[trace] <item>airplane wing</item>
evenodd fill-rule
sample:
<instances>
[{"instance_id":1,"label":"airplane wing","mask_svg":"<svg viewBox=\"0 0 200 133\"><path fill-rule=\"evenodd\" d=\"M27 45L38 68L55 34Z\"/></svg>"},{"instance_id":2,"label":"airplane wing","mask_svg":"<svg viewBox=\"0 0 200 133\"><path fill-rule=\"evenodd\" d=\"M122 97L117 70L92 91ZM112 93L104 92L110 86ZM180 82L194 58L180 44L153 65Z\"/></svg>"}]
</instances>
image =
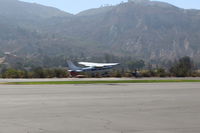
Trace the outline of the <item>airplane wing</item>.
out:
<instances>
[{"instance_id":1,"label":"airplane wing","mask_svg":"<svg viewBox=\"0 0 200 133\"><path fill-rule=\"evenodd\" d=\"M120 64L118 63L99 63L85 62L79 62L79 64L89 67L100 67L113 66Z\"/></svg>"}]
</instances>

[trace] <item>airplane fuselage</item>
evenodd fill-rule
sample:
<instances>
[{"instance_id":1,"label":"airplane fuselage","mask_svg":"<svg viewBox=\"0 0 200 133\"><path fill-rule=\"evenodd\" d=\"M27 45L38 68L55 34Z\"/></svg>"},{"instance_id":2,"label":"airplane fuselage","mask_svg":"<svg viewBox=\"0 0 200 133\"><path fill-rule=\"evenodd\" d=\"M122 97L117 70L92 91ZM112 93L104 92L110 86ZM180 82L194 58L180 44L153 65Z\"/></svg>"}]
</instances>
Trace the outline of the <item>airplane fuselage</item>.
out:
<instances>
[{"instance_id":1,"label":"airplane fuselage","mask_svg":"<svg viewBox=\"0 0 200 133\"><path fill-rule=\"evenodd\" d=\"M70 71L79 72L87 72L96 71L100 71L110 69L114 67L111 66L106 66L102 67L86 67L76 70L72 70Z\"/></svg>"},{"instance_id":2,"label":"airplane fuselage","mask_svg":"<svg viewBox=\"0 0 200 133\"><path fill-rule=\"evenodd\" d=\"M68 71L69 71L71 75L76 75L83 72L90 72L99 71L103 71L109 69L111 69L115 66L119 64L120 63L100 63L84 62L79 62L79 64L87 66L88 67L80 67L76 66L70 61L68 61L68 65L69 69Z\"/></svg>"}]
</instances>

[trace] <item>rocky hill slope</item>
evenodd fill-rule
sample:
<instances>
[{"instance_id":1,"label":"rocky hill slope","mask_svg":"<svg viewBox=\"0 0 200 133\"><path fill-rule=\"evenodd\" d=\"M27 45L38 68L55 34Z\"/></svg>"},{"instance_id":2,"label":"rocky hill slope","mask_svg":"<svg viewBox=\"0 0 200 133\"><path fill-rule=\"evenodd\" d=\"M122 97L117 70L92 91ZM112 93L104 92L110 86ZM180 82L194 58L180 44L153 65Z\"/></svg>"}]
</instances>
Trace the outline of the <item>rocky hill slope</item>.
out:
<instances>
[{"instance_id":1,"label":"rocky hill slope","mask_svg":"<svg viewBox=\"0 0 200 133\"><path fill-rule=\"evenodd\" d=\"M169 59L171 60L183 56L189 56L197 60L200 56L200 10L187 10L176 7L167 3L159 2L154 2L146 0L138 1L132 1L113 6L102 7L100 8L88 10L75 15L69 14L54 8L40 5L22 2L15 0L0 0L0 53L2 56L4 52L11 52L19 56L24 56L32 58L45 55L52 56L62 55L69 56L100 56L107 53L119 56L130 56L147 60L160 60Z\"/></svg>"}]
</instances>

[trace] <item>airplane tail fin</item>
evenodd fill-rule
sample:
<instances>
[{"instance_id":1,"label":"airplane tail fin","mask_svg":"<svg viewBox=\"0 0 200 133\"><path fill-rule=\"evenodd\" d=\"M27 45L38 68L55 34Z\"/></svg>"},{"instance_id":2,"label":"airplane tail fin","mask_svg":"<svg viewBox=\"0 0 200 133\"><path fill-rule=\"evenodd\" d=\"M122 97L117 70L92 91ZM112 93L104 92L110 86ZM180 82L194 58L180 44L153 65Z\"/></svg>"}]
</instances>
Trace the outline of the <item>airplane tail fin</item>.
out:
<instances>
[{"instance_id":1,"label":"airplane tail fin","mask_svg":"<svg viewBox=\"0 0 200 133\"><path fill-rule=\"evenodd\" d=\"M80 70L81 68L74 65L71 61L67 61L68 66L70 70L75 71L76 70Z\"/></svg>"}]
</instances>

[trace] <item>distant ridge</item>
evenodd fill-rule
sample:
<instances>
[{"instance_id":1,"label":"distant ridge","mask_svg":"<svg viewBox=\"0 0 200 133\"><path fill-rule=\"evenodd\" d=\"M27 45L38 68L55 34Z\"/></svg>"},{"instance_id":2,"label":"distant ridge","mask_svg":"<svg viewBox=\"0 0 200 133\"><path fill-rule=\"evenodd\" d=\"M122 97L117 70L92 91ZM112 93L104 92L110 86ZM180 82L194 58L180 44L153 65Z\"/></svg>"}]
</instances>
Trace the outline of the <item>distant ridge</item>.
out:
<instances>
[{"instance_id":1,"label":"distant ridge","mask_svg":"<svg viewBox=\"0 0 200 133\"><path fill-rule=\"evenodd\" d=\"M107 53L119 56L129 56L146 60L155 60L159 61L164 60L172 60L184 56L189 56L196 60L200 58L200 10L188 10L182 9L167 3L161 2L143 0L137 1L136 0L123 3L113 6L109 6L87 10L75 15L61 11L55 8L43 6L38 4L22 2L15 0L0 0L0 56L5 52L14 52L16 55L30 58L34 58L42 56L56 56L60 55L69 56L81 56L83 55L89 57L94 56L100 56Z\"/></svg>"}]
</instances>

